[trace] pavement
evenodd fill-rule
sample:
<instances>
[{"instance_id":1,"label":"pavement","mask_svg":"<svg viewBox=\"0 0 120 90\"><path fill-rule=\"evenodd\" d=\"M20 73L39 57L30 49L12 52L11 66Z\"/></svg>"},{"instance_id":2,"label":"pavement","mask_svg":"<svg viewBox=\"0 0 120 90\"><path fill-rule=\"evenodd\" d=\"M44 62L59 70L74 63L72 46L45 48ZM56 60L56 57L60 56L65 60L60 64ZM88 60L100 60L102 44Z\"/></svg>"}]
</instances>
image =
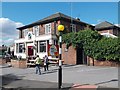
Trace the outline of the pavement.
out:
<instances>
[{"instance_id":1,"label":"pavement","mask_svg":"<svg viewBox=\"0 0 120 90\"><path fill-rule=\"evenodd\" d=\"M119 90L118 81L118 68L116 67L102 67L79 65L64 65L62 68L63 71L62 76L63 74L62 80L63 84L62 85L62 89L71 90L81 89L81 90L85 89L94 90ZM0 66L1 67L0 70L1 71L0 76L0 87L9 88L17 88L20 90L21 90L22 87L22 90L31 90L29 89L33 90L33 88L40 89L49 89L51 88L53 90L58 88L58 66L50 66L49 71L45 72L44 71L41 67L42 75L35 74L35 68L28 68L24 69L9 67L11 66L7 65L5 66Z\"/></svg>"}]
</instances>

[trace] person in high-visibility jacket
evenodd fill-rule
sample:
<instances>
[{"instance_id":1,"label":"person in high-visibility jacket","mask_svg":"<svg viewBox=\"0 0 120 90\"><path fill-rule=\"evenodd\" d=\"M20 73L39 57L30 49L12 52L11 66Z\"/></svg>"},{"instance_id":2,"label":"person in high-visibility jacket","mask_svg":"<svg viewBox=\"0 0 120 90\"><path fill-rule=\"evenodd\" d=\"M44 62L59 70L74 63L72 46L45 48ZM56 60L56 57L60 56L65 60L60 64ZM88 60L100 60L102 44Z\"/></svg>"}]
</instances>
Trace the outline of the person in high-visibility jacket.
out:
<instances>
[{"instance_id":1,"label":"person in high-visibility jacket","mask_svg":"<svg viewBox=\"0 0 120 90\"><path fill-rule=\"evenodd\" d=\"M41 73L40 66L42 62L38 54L36 60L35 58L36 70L36 75L39 71L39 75L41 75Z\"/></svg>"}]
</instances>

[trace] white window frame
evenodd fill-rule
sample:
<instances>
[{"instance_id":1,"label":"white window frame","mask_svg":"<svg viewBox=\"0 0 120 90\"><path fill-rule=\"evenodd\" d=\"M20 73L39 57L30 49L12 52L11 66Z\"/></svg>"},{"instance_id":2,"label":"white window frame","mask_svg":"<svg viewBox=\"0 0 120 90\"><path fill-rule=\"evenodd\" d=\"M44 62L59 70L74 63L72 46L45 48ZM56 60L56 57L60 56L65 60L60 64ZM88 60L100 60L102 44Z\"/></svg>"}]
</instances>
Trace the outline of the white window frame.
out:
<instances>
[{"instance_id":1,"label":"white window frame","mask_svg":"<svg viewBox=\"0 0 120 90\"><path fill-rule=\"evenodd\" d=\"M25 50L23 50L23 47L25 47L25 44L23 43L16 43L16 53L25 53Z\"/></svg>"},{"instance_id":2,"label":"white window frame","mask_svg":"<svg viewBox=\"0 0 120 90\"><path fill-rule=\"evenodd\" d=\"M46 53L47 49L46 50L47 45L46 41L39 41L38 45L39 44L39 51L38 49L39 53ZM41 52L41 51L40 48L41 49L40 46L41 48L41 44L45 44L45 51Z\"/></svg>"},{"instance_id":3,"label":"white window frame","mask_svg":"<svg viewBox=\"0 0 120 90\"><path fill-rule=\"evenodd\" d=\"M49 24L45 24L45 34L50 34L51 32L51 23L47 23Z\"/></svg>"},{"instance_id":4,"label":"white window frame","mask_svg":"<svg viewBox=\"0 0 120 90\"><path fill-rule=\"evenodd\" d=\"M34 26L33 29L33 33L35 36L39 36L39 31L40 33L39 29L40 31L40 27L38 26Z\"/></svg>"},{"instance_id":5,"label":"white window frame","mask_svg":"<svg viewBox=\"0 0 120 90\"><path fill-rule=\"evenodd\" d=\"M70 24L70 26L72 30L70 31L75 32L76 32L76 25L74 24Z\"/></svg>"},{"instance_id":6,"label":"white window frame","mask_svg":"<svg viewBox=\"0 0 120 90\"><path fill-rule=\"evenodd\" d=\"M30 31L28 29L24 29L24 36L25 38L28 33Z\"/></svg>"}]
</instances>

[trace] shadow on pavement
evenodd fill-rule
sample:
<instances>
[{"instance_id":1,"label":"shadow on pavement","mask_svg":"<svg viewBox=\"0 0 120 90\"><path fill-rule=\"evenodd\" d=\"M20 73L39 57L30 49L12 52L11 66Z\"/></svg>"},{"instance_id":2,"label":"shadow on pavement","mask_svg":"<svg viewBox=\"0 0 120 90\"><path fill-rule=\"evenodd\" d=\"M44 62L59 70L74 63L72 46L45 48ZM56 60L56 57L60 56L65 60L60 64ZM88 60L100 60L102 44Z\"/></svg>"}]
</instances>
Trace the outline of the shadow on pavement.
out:
<instances>
[{"instance_id":1,"label":"shadow on pavement","mask_svg":"<svg viewBox=\"0 0 120 90\"><path fill-rule=\"evenodd\" d=\"M6 74L8 75L0 76L1 78L2 76L2 86L0 86L1 89L0 90L59 90L58 88L58 83L48 82L40 81L28 80L24 80L21 78L25 76L18 77L12 74ZM74 84L64 83L63 84L63 88L61 89L60 90L69 90L72 86Z\"/></svg>"},{"instance_id":2,"label":"shadow on pavement","mask_svg":"<svg viewBox=\"0 0 120 90\"><path fill-rule=\"evenodd\" d=\"M7 74L7 75L0 76L2 79L2 86L1 87L3 87L5 85L7 85L15 81L20 80L21 80L22 77L25 77L23 76L19 76L19 77L15 75L11 74Z\"/></svg>"},{"instance_id":3,"label":"shadow on pavement","mask_svg":"<svg viewBox=\"0 0 120 90\"><path fill-rule=\"evenodd\" d=\"M107 83L118 81L118 79L113 79L111 80L102 82L94 84L95 85L97 85Z\"/></svg>"},{"instance_id":4,"label":"shadow on pavement","mask_svg":"<svg viewBox=\"0 0 120 90\"><path fill-rule=\"evenodd\" d=\"M42 72L42 74L47 74L54 73L58 71L58 69L55 69L51 70Z\"/></svg>"}]
</instances>

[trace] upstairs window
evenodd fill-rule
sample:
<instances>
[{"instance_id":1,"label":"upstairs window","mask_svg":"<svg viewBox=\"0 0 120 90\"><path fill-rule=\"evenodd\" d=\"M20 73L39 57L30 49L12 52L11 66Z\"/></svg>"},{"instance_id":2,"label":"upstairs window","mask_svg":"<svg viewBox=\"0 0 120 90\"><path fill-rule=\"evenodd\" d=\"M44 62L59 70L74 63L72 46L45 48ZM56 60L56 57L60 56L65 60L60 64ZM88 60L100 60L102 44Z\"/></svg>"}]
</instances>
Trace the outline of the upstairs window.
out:
<instances>
[{"instance_id":1,"label":"upstairs window","mask_svg":"<svg viewBox=\"0 0 120 90\"><path fill-rule=\"evenodd\" d=\"M34 26L33 29L33 33L35 36L39 36L39 26Z\"/></svg>"},{"instance_id":2,"label":"upstairs window","mask_svg":"<svg viewBox=\"0 0 120 90\"><path fill-rule=\"evenodd\" d=\"M51 32L51 23L47 24L45 26L45 34L50 34Z\"/></svg>"},{"instance_id":3,"label":"upstairs window","mask_svg":"<svg viewBox=\"0 0 120 90\"><path fill-rule=\"evenodd\" d=\"M28 29L24 29L24 37L28 34L29 30Z\"/></svg>"},{"instance_id":4,"label":"upstairs window","mask_svg":"<svg viewBox=\"0 0 120 90\"><path fill-rule=\"evenodd\" d=\"M71 32L76 32L76 25L75 24L71 24L70 26Z\"/></svg>"}]
</instances>

